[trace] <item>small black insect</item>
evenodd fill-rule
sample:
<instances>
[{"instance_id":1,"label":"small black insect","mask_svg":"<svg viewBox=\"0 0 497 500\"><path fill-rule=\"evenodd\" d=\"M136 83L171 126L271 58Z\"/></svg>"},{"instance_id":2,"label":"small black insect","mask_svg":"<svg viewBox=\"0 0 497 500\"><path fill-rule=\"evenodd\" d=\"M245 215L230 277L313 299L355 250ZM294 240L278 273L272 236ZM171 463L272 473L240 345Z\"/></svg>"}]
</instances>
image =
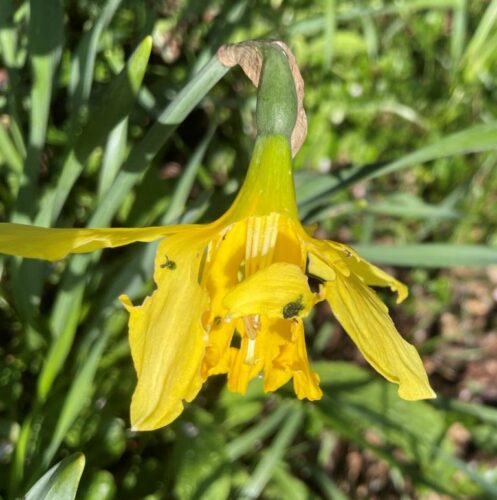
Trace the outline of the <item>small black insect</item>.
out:
<instances>
[{"instance_id":1,"label":"small black insect","mask_svg":"<svg viewBox=\"0 0 497 500\"><path fill-rule=\"evenodd\" d=\"M284 319L289 319L298 315L304 308L304 306L302 300L302 296L300 296L297 300L289 303L284 306L282 311Z\"/></svg>"},{"instance_id":2,"label":"small black insect","mask_svg":"<svg viewBox=\"0 0 497 500\"><path fill-rule=\"evenodd\" d=\"M175 270L177 266L175 262L169 259L170 258L166 256L166 262L160 265L161 268L166 268L171 270Z\"/></svg>"}]
</instances>

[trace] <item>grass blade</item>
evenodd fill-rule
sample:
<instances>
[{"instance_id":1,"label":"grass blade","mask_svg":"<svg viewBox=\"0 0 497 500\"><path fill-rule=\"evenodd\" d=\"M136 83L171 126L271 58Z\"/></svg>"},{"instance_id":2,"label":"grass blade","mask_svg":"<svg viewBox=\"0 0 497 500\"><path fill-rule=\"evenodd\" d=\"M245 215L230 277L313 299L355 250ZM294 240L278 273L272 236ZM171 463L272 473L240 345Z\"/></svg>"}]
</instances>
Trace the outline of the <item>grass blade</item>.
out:
<instances>
[{"instance_id":1,"label":"grass blade","mask_svg":"<svg viewBox=\"0 0 497 500\"><path fill-rule=\"evenodd\" d=\"M213 136L216 129L215 122L209 129L206 135L194 151L175 190L166 214L161 224L165 225L177 223L180 217L183 213L185 209L187 198L190 193L199 168L208 146Z\"/></svg>"},{"instance_id":2,"label":"grass blade","mask_svg":"<svg viewBox=\"0 0 497 500\"><path fill-rule=\"evenodd\" d=\"M48 467L63 440L83 407L88 404L88 399L91 394L93 380L100 360L107 342L109 335L109 330L107 327L101 334L91 350L79 373L74 377L71 386L62 406L58 420L50 441L43 456L41 467ZM102 329L99 325L98 330Z\"/></svg>"},{"instance_id":3,"label":"grass blade","mask_svg":"<svg viewBox=\"0 0 497 500\"><path fill-rule=\"evenodd\" d=\"M14 145L10 138L8 133L4 126L0 123L0 151L5 162L17 176L21 174L23 166L23 161L22 157L17 150Z\"/></svg>"},{"instance_id":4,"label":"grass blade","mask_svg":"<svg viewBox=\"0 0 497 500\"><path fill-rule=\"evenodd\" d=\"M419 244L395 246L373 245L358 245L354 246L360 254L367 259L379 264L412 267L445 268L463 266L479 267L493 265L497 264L497 249L484 246L474 245L429 244Z\"/></svg>"},{"instance_id":5,"label":"grass blade","mask_svg":"<svg viewBox=\"0 0 497 500\"><path fill-rule=\"evenodd\" d=\"M497 121L486 124L482 124L454 133L397 160L373 168L363 167L354 175L350 176L350 181L355 182L359 179L365 180L389 174L410 166L450 156L479 152L497 149Z\"/></svg>"},{"instance_id":6,"label":"grass blade","mask_svg":"<svg viewBox=\"0 0 497 500\"><path fill-rule=\"evenodd\" d=\"M92 227L105 226L110 222L125 197L139 179L151 160L163 146L174 130L209 91L227 72L228 68L223 66L215 56L183 89L162 113L140 143L134 147L127 160L123 165L107 195L93 215L88 225Z\"/></svg>"},{"instance_id":7,"label":"grass blade","mask_svg":"<svg viewBox=\"0 0 497 500\"><path fill-rule=\"evenodd\" d=\"M100 201L103 198L112 184L122 163L125 159L128 130L128 117L126 117L116 126L109 135L105 149L102 165L99 172L98 187L98 197Z\"/></svg>"},{"instance_id":8,"label":"grass blade","mask_svg":"<svg viewBox=\"0 0 497 500\"><path fill-rule=\"evenodd\" d=\"M487 50L489 37L494 37L495 32L494 28L497 21L497 0L492 0L488 6L479 24L468 45L463 58L464 63L466 64L465 71L468 76L472 76L476 69L482 65L484 57L488 54Z\"/></svg>"},{"instance_id":9,"label":"grass blade","mask_svg":"<svg viewBox=\"0 0 497 500\"><path fill-rule=\"evenodd\" d=\"M261 422L242 434L237 438L228 443L226 449L227 457L232 461L238 460L243 455L253 450L254 442L264 439L269 436L290 413L290 408L284 405L280 407L270 415L265 417Z\"/></svg>"},{"instance_id":10,"label":"grass blade","mask_svg":"<svg viewBox=\"0 0 497 500\"><path fill-rule=\"evenodd\" d=\"M301 405L294 407L278 433L270 447L269 447L256 467L252 475L244 487L241 493L241 498L248 499L254 499L259 497L267 483L269 482L278 464L283 457L285 452L297 433L303 419L303 411Z\"/></svg>"},{"instance_id":11,"label":"grass blade","mask_svg":"<svg viewBox=\"0 0 497 500\"><path fill-rule=\"evenodd\" d=\"M64 459L53 467L39 479L24 497L27 500L73 500L76 495L79 483L85 464L85 456L81 453L76 453Z\"/></svg>"},{"instance_id":12,"label":"grass blade","mask_svg":"<svg viewBox=\"0 0 497 500\"><path fill-rule=\"evenodd\" d=\"M31 126L28 149L20 188L12 221L20 223L28 223L32 221L37 210L36 202L37 198L37 185L39 170L39 164L45 141L54 76L62 52L63 36L63 10L59 0L46 0L42 2L35 0L31 0L30 4L29 41L29 48L33 77L33 82L31 94L31 111L30 122Z\"/></svg>"},{"instance_id":13,"label":"grass blade","mask_svg":"<svg viewBox=\"0 0 497 500\"><path fill-rule=\"evenodd\" d=\"M17 33L16 28L13 22L14 10L14 5L12 0L3 0L0 6L0 51L4 65L9 69L17 67L17 59L16 55L17 49Z\"/></svg>"},{"instance_id":14,"label":"grass blade","mask_svg":"<svg viewBox=\"0 0 497 500\"><path fill-rule=\"evenodd\" d=\"M321 181L321 188L317 187L314 197L306 196L301 204L303 215L307 215L314 209L320 206L323 202L327 202L330 195L358 182L367 180L392 173L418 164L442 158L456 155L487 151L497 149L497 121L476 125L467 129L454 133L416 151L406 155L399 159L385 163L378 163L349 169L335 177L323 177ZM315 181L316 187L319 181L316 177ZM308 188L305 193L311 193Z\"/></svg>"},{"instance_id":15,"label":"grass blade","mask_svg":"<svg viewBox=\"0 0 497 500\"><path fill-rule=\"evenodd\" d=\"M37 398L42 402L46 399L55 378L59 372L71 348L80 316L80 307L84 292L85 272L92 258L91 254L77 255L72 258L69 268L65 275L55 302L50 320L51 331L54 337L48 353L45 358L41 372L38 378L37 391Z\"/></svg>"},{"instance_id":16,"label":"grass blade","mask_svg":"<svg viewBox=\"0 0 497 500\"><path fill-rule=\"evenodd\" d=\"M467 26L467 0L460 0L459 5L453 9L452 18L451 43L450 47L451 53L452 69L457 68L460 62L463 52Z\"/></svg>"},{"instance_id":17,"label":"grass blade","mask_svg":"<svg viewBox=\"0 0 497 500\"><path fill-rule=\"evenodd\" d=\"M322 492L325 498L329 500L347 500L347 497L332 480L323 469L319 468L315 466L311 466L311 477L315 480Z\"/></svg>"},{"instance_id":18,"label":"grass blade","mask_svg":"<svg viewBox=\"0 0 497 500\"><path fill-rule=\"evenodd\" d=\"M29 143L23 170L19 182L19 189L11 218L12 222L28 223L33 220L38 209L37 188L41 157L45 142L54 77L62 51L63 39L63 10L59 0L36 1L32 0L30 6L28 34L29 42L29 54L31 65L33 82L31 88ZM17 259L12 259L11 265L13 298L24 324L29 325L26 329L29 336L35 338L37 333L31 325L36 324L37 309L34 304L39 300L42 283L42 267L36 263L22 263Z\"/></svg>"},{"instance_id":19,"label":"grass blade","mask_svg":"<svg viewBox=\"0 0 497 500\"><path fill-rule=\"evenodd\" d=\"M19 49L19 30L14 20L16 14L13 0L3 0L0 4L0 54L3 60L3 63L8 73L8 91L6 92L9 114L9 127L11 131L15 146L24 159L26 152L25 144L20 125L21 122L19 114L21 103L21 97L17 91L20 81L19 70L23 63L23 51ZM27 4L21 4L19 11L26 10Z\"/></svg>"},{"instance_id":20,"label":"grass blade","mask_svg":"<svg viewBox=\"0 0 497 500\"><path fill-rule=\"evenodd\" d=\"M86 32L80 42L73 61L71 71L71 79L69 85L69 92L71 96L71 106L73 111L71 117L73 127L80 118L86 107L90 94L94 76L94 69L98 46L101 35L108 25L122 2L122 0L108 0L97 17L93 26L88 32Z\"/></svg>"},{"instance_id":21,"label":"grass blade","mask_svg":"<svg viewBox=\"0 0 497 500\"><path fill-rule=\"evenodd\" d=\"M105 106L95 107L90 114L88 121L74 147L64 164L56 186L53 201L48 203L52 208L51 222L54 223L60 213L70 191L82 171L89 156L95 148L103 142L115 127L119 123L128 115L141 85L146 69L152 46L152 38L147 36L134 51L125 67L115 80L110 84L103 99Z\"/></svg>"},{"instance_id":22,"label":"grass blade","mask_svg":"<svg viewBox=\"0 0 497 500\"><path fill-rule=\"evenodd\" d=\"M371 214L385 215L396 217L415 219L425 219L437 221L441 219L455 219L461 214L452 208L443 204L435 205L429 204L418 198L404 193L398 193L379 201L370 203L365 200L361 200L357 203L343 204L343 206L337 205L325 208L316 212L310 217L306 218L308 223L314 223L344 213L354 213L365 212Z\"/></svg>"}]
</instances>

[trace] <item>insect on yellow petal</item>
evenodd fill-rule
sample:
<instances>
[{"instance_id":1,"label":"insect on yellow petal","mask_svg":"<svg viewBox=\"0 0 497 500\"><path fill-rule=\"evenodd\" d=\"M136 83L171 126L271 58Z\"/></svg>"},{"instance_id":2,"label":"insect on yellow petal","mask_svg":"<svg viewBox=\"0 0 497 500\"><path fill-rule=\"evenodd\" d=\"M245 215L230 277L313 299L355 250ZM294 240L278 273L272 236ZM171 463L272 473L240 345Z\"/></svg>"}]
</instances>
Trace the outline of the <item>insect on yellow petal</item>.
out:
<instances>
[{"instance_id":1,"label":"insect on yellow petal","mask_svg":"<svg viewBox=\"0 0 497 500\"><path fill-rule=\"evenodd\" d=\"M166 239L159 245L156 258L156 277L157 289L139 306L133 307L127 297L121 296L121 301L130 313L129 326L129 336L132 355L138 377L138 381L131 404L131 423L135 430L152 430L166 425L176 418L183 410L183 401L191 401L199 391L202 383L200 369L205 349L205 334L201 321L202 315L208 306L208 297L206 292L198 283L198 268L201 255L201 247L198 242L192 241L192 235L180 234ZM167 258L169 262L174 262L175 266L160 267Z\"/></svg>"},{"instance_id":2,"label":"insect on yellow petal","mask_svg":"<svg viewBox=\"0 0 497 500\"><path fill-rule=\"evenodd\" d=\"M257 314L275 318L280 317L287 319L299 316L305 316L317 300L315 295L310 290L306 276L298 266L280 261L258 271L240 283L224 297L224 304L228 311L228 316L233 318Z\"/></svg>"}]
</instances>

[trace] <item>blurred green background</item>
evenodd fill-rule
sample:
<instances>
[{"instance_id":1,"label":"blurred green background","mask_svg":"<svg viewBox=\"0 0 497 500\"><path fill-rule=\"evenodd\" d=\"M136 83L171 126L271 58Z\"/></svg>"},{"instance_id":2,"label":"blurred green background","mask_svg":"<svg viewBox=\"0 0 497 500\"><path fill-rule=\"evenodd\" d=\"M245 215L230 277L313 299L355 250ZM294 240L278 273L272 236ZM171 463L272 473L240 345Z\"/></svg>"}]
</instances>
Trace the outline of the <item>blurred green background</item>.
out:
<instances>
[{"instance_id":1,"label":"blurred green background","mask_svg":"<svg viewBox=\"0 0 497 500\"><path fill-rule=\"evenodd\" d=\"M306 84L305 104L309 121L308 139L295 159L297 193L303 221L318 224L318 236L347 242L408 284L412 295L399 307L382 291L401 333L418 346L438 397L435 401L411 403L398 399L395 389L369 368L324 305L306 321L307 346L325 392L322 402L297 402L290 387L266 396L256 380L245 397L226 392L223 377L212 378L175 424L151 433L133 433L129 428L129 402L136 381L127 341L127 315L115 298L123 292L140 301L152 288L153 243L65 259L54 264L5 258L0 263L0 497L20 498L53 465L65 460L31 492L31 498L72 498L84 465L79 452L87 457L76 497L83 499L190 499L497 498L497 173L497 0L321 1L67 0L0 0L0 219L64 227L129 226L212 220L228 206L244 177L254 139L255 92L238 68L227 72L212 58L220 44L261 37L284 39L294 52ZM149 33L153 39L151 56L145 39Z\"/></svg>"}]
</instances>

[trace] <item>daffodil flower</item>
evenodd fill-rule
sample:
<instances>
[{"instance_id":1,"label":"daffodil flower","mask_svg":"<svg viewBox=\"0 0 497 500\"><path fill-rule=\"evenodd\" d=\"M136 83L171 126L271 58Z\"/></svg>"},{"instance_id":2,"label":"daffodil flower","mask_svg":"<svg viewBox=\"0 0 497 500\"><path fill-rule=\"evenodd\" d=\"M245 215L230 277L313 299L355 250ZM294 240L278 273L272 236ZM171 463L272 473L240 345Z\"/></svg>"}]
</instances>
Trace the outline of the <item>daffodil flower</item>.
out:
<instances>
[{"instance_id":1,"label":"daffodil flower","mask_svg":"<svg viewBox=\"0 0 497 500\"><path fill-rule=\"evenodd\" d=\"M221 218L209 224L127 229L49 229L13 224L0 224L0 252L55 261L70 254L161 239L155 259L154 279L157 289L140 305L134 307L126 295L119 298L129 312L129 339L138 381L131 405L131 423L138 430L151 430L168 424L182 412L184 402L192 401L209 375L226 373L228 389L244 394L251 379L262 373L265 392L273 392L291 380L298 399L318 400L322 397L318 375L310 369L305 344L303 319L317 302L327 300L335 316L371 365L388 380L399 385L399 396L410 401L434 397L420 358L415 348L400 336L388 314L388 309L369 286L388 287L398 294L398 303L408 295L403 284L361 258L347 245L312 238L299 221L294 191L290 146L287 137L276 135L258 137L245 183L231 207ZM315 292L308 283L311 278L320 284Z\"/></svg>"},{"instance_id":2,"label":"daffodil flower","mask_svg":"<svg viewBox=\"0 0 497 500\"><path fill-rule=\"evenodd\" d=\"M167 425L181 414L185 403L194 399L209 375L226 374L229 390L244 394L251 379L262 373L264 391L273 392L291 380L298 399L319 400L322 396L318 376L310 367L306 350L303 321L316 303L326 300L335 316L371 365L388 380L398 385L400 398L415 400L434 397L421 360L415 348L401 337L389 316L387 308L369 286L387 287L397 293L399 303L408 295L403 284L363 259L351 248L342 244L313 238L299 220L293 181L289 135L275 133L259 133L246 179L231 208L217 220L209 224L127 229L48 229L16 224L0 224L0 252L31 258L58 260L70 254L160 239L154 266L155 291L140 305L133 305L126 295L119 298L129 312L129 342L138 380L131 404L131 424L136 430L151 430Z\"/></svg>"}]
</instances>

